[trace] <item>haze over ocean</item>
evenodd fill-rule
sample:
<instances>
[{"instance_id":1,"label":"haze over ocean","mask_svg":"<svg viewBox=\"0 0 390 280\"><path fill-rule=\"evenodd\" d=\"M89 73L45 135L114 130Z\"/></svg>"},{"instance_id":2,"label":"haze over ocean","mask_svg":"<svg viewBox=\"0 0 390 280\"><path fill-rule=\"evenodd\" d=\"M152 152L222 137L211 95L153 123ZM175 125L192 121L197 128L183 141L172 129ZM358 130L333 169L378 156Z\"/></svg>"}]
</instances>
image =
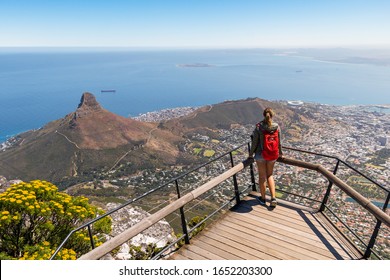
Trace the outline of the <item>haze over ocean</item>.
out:
<instances>
[{"instance_id":1,"label":"haze over ocean","mask_svg":"<svg viewBox=\"0 0 390 280\"><path fill-rule=\"evenodd\" d=\"M390 66L358 63L339 63L319 60L314 58L276 49L200 49L196 50L174 49L159 50L155 49L114 49L76 49L32 50L8 48L0 50L0 142L11 136L24 131L38 128L51 121L58 119L75 110L83 92L92 92L104 108L123 116L133 116L150 111L183 106L199 106L222 102L226 100L256 97L271 100L299 100L338 105L361 104L390 104ZM199 62L209 67L194 67ZM114 88L114 93L100 91Z\"/></svg>"}]
</instances>

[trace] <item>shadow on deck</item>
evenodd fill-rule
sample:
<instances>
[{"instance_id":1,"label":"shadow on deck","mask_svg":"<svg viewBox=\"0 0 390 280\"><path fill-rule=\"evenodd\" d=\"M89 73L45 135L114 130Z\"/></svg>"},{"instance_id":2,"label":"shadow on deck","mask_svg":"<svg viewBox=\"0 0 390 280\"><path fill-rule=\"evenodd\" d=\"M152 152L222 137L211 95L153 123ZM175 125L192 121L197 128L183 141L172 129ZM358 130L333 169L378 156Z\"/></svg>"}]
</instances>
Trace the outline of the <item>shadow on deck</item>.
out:
<instances>
[{"instance_id":1,"label":"shadow on deck","mask_svg":"<svg viewBox=\"0 0 390 280\"><path fill-rule=\"evenodd\" d=\"M172 255L169 259L182 260L202 260L206 259L213 260L218 260L222 259L231 260L241 259L248 260L262 259L267 260L278 259L287 260L291 259L302 260L315 259L319 260L340 259L359 259L363 257L337 230L327 219L323 214L312 209L288 202L279 199L277 208L271 208L267 206L261 206L256 199L258 193L252 192L243 199L240 204L229 210L221 219L210 225L197 236L191 240L191 244L185 245Z\"/></svg>"}]
</instances>

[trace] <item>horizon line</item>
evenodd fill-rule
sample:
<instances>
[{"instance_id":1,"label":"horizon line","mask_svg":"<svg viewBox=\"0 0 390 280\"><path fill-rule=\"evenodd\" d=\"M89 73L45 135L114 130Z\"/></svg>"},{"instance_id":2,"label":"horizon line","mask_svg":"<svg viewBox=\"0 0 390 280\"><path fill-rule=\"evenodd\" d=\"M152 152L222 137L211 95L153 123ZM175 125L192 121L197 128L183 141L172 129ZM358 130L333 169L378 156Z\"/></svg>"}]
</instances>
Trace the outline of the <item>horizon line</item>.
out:
<instances>
[{"instance_id":1,"label":"horizon line","mask_svg":"<svg viewBox=\"0 0 390 280\"><path fill-rule=\"evenodd\" d=\"M124 49L133 50L204 50L211 49L209 50L230 49L238 50L263 49L330 49L386 49L390 49L390 45L318 45L286 46L288 45L282 46L274 45L276 46L0 46L0 50L20 50L24 49L39 50L47 49L45 50L66 49L79 49L84 50L88 49L103 50L111 49L114 50L126 50Z\"/></svg>"}]
</instances>

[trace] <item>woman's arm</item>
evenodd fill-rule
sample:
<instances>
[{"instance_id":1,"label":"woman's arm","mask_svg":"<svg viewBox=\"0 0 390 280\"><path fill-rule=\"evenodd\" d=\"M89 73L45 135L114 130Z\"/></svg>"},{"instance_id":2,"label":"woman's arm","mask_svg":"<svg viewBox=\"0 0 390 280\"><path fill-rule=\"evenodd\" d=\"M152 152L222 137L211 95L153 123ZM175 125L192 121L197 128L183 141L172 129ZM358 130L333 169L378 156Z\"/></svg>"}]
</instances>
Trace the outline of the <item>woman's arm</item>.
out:
<instances>
[{"instance_id":1,"label":"woman's arm","mask_svg":"<svg viewBox=\"0 0 390 280\"><path fill-rule=\"evenodd\" d=\"M282 134L280 128L280 126L278 130L279 146L279 155L281 156L283 155L282 144Z\"/></svg>"},{"instance_id":2,"label":"woman's arm","mask_svg":"<svg viewBox=\"0 0 390 280\"><path fill-rule=\"evenodd\" d=\"M256 127L252 134L251 148L249 152L249 156L252 157L253 157L254 153L255 153L257 148L259 144L259 132L257 128Z\"/></svg>"}]
</instances>

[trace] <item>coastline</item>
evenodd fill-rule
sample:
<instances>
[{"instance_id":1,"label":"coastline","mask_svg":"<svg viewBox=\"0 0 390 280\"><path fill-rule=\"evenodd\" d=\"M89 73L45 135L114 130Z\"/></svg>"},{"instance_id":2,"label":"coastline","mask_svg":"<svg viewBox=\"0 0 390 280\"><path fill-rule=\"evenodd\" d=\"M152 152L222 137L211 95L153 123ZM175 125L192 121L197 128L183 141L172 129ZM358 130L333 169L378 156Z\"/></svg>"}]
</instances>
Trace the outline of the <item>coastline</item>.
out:
<instances>
[{"instance_id":1,"label":"coastline","mask_svg":"<svg viewBox=\"0 0 390 280\"><path fill-rule=\"evenodd\" d=\"M205 106L209 106L209 104L206 104L202 106L185 106L179 107L169 108L141 113L136 116L131 116L129 115L126 117L140 121L147 122L158 122L181 117L190 114L194 111L200 108ZM371 112L375 112L379 113L390 114L390 104L370 104L366 105L364 104L342 105L325 104L321 103L314 102L310 102L299 100L267 100L273 102L284 102L290 106L294 106L297 107L301 106L317 104L326 106L345 107L351 108L352 107L357 107L365 109ZM31 131L37 130L41 128L33 128L26 130L20 132L12 135L0 136L0 152L8 148L13 145L13 142L17 140L18 135ZM240 99L234 99L237 100L242 100ZM51 120L47 122L54 121Z\"/></svg>"}]
</instances>

